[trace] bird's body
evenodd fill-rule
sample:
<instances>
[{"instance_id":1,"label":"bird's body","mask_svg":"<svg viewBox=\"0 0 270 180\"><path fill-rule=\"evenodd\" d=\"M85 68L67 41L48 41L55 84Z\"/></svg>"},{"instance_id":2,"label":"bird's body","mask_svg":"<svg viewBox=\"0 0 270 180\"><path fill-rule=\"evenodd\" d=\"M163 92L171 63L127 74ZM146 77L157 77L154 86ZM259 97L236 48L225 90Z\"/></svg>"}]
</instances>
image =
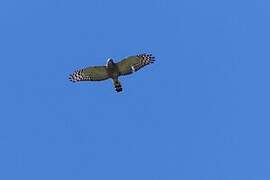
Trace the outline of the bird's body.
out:
<instances>
[{"instance_id":1,"label":"bird's body","mask_svg":"<svg viewBox=\"0 0 270 180\"><path fill-rule=\"evenodd\" d=\"M122 91L122 87L120 81L119 82L118 78L120 74L119 70L116 64L117 63L114 63L112 59L108 59L106 66L107 71L109 78L111 78L113 81L116 91L118 92Z\"/></svg>"},{"instance_id":2,"label":"bird's body","mask_svg":"<svg viewBox=\"0 0 270 180\"><path fill-rule=\"evenodd\" d=\"M106 66L106 68L109 78L117 78L119 75L119 70L116 64L117 63L114 63L112 59L108 59Z\"/></svg>"},{"instance_id":3,"label":"bird's body","mask_svg":"<svg viewBox=\"0 0 270 180\"><path fill-rule=\"evenodd\" d=\"M112 59L108 59L106 66L94 66L79 70L75 71L74 73L70 75L69 79L73 82L82 81L98 81L105 80L111 78L113 81L115 88L117 92L121 92L122 91L122 87L118 77L130 74L149 64L155 62L154 57L150 54L142 54L134 56L130 56L117 63L115 63Z\"/></svg>"}]
</instances>

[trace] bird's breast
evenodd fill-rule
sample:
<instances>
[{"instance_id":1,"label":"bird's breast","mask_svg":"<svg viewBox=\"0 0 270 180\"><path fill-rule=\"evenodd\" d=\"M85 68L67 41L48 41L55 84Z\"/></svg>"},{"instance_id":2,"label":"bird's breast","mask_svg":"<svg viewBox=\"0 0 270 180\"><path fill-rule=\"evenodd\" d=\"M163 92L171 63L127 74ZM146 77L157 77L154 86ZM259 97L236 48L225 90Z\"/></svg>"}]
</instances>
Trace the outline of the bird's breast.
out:
<instances>
[{"instance_id":1,"label":"bird's breast","mask_svg":"<svg viewBox=\"0 0 270 180\"><path fill-rule=\"evenodd\" d=\"M115 66L110 66L112 67L108 66L107 69L108 76L111 78L117 78L119 74L118 71L117 67Z\"/></svg>"}]
</instances>

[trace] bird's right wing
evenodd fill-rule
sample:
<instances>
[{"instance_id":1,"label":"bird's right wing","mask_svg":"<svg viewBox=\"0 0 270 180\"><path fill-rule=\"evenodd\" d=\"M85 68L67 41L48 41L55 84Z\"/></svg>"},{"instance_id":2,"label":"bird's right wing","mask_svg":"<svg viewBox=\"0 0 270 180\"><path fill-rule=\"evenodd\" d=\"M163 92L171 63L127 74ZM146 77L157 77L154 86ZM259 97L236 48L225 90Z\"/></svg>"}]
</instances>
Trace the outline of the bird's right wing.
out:
<instances>
[{"instance_id":1,"label":"bird's right wing","mask_svg":"<svg viewBox=\"0 0 270 180\"><path fill-rule=\"evenodd\" d=\"M140 55L130 56L124 59L118 63L117 62L117 66L119 70L120 75L127 75L137 71L143 67L149 64L154 63L155 59L156 58L151 55L153 54L138 54Z\"/></svg>"},{"instance_id":2,"label":"bird's right wing","mask_svg":"<svg viewBox=\"0 0 270 180\"><path fill-rule=\"evenodd\" d=\"M105 66L94 66L86 68L79 70L78 70L71 74L70 75L69 77L70 81L74 82L81 81L99 81L108 79L109 77Z\"/></svg>"}]
</instances>

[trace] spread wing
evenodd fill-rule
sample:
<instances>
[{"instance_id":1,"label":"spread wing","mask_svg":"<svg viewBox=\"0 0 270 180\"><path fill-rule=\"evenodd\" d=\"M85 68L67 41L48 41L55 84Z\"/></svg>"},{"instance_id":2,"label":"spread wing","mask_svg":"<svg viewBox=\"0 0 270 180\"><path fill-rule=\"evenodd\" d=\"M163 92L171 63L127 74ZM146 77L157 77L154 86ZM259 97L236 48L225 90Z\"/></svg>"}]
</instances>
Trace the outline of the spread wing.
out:
<instances>
[{"instance_id":1,"label":"spread wing","mask_svg":"<svg viewBox=\"0 0 270 180\"><path fill-rule=\"evenodd\" d=\"M155 59L156 58L151 55L153 54L139 54L141 55L131 56L124 59L118 63L117 64L119 71L120 75L127 75L137 71L143 67L149 64L154 63Z\"/></svg>"},{"instance_id":2,"label":"spread wing","mask_svg":"<svg viewBox=\"0 0 270 180\"><path fill-rule=\"evenodd\" d=\"M108 79L109 77L105 66L92 66L94 67L90 67L75 71L73 74L70 74L69 79L69 80L73 82L82 81L99 81Z\"/></svg>"}]
</instances>

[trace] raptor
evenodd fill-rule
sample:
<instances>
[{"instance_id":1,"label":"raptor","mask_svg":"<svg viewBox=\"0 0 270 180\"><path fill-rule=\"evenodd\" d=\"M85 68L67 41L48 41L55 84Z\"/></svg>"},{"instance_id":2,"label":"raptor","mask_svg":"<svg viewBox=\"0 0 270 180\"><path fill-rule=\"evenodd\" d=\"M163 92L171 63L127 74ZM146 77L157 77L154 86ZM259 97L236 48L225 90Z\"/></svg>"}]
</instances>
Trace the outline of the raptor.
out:
<instances>
[{"instance_id":1,"label":"raptor","mask_svg":"<svg viewBox=\"0 0 270 180\"><path fill-rule=\"evenodd\" d=\"M150 54L141 54L137 55L131 56L123 59L117 63L114 62L110 57L107 61L106 65L102 66L92 66L82 69L76 71L69 76L70 81L74 82L83 81L100 81L105 80L110 78L114 81L113 82L116 92L121 92L123 89L119 80L119 76L123 76L131 74L137 71L143 67L149 64L154 63L155 59L155 57Z\"/></svg>"}]
</instances>

